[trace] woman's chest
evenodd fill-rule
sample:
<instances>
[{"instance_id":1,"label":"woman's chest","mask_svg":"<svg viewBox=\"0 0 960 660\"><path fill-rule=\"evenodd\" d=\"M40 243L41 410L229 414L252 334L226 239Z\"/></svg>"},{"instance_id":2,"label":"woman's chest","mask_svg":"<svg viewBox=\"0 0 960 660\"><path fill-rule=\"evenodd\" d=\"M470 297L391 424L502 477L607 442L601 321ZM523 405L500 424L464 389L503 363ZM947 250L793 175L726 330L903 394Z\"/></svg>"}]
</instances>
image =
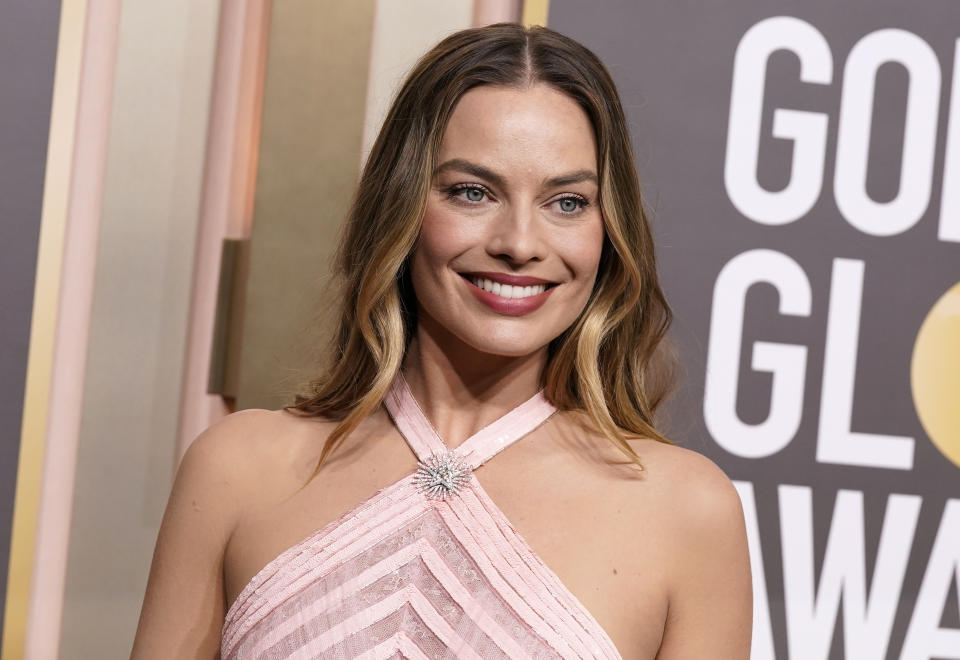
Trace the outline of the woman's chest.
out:
<instances>
[{"instance_id":1,"label":"woman's chest","mask_svg":"<svg viewBox=\"0 0 960 660\"><path fill-rule=\"evenodd\" d=\"M624 658L654 658L660 645L667 613L667 582L664 569L669 552L666 539L658 538L655 521L657 512L636 501L623 501L624 490L608 480L575 468L567 473L560 464L544 472L511 466L505 463L477 476L487 493L533 551L596 620L611 638ZM642 488L627 488L627 493L633 491L642 498Z\"/></svg>"},{"instance_id":2,"label":"woman's chest","mask_svg":"<svg viewBox=\"0 0 960 660\"><path fill-rule=\"evenodd\" d=\"M626 658L653 658L659 645L666 611L665 587L656 568L659 550L651 534L641 535L642 521L633 520L635 513L604 499L600 484L576 475L549 475L505 459L480 468L476 473L479 483L521 541L548 568L596 620ZM331 474L292 497L281 499L250 512L235 529L224 560L225 590L229 605L252 578L279 554L345 514L350 519L354 507L379 489L405 477L409 472L400 460L394 470L381 470L377 476L363 470Z\"/></svg>"}]
</instances>

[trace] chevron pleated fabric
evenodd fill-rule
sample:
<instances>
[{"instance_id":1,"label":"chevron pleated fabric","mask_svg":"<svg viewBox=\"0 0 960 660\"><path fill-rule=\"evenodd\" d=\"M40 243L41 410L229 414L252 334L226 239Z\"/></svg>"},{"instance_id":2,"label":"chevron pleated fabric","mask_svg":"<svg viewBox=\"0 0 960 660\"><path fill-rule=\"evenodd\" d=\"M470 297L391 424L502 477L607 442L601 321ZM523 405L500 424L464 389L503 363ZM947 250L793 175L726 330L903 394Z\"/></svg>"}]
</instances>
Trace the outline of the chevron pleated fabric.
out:
<instances>
[{"instance_id":1,"label":"chevron pleated fabric","mask_svg":"<svg viewBox=\"0 0 960 660\"><path fill-rule=\"evenodd\" d=\"M522 539L471 472L546 420L556 409L539 393L471 437L450 453L417 404L402 376L398 376L385 400L388 412L422 464L420 470L381 490L337 520L282 553L254 577L229 609L222 632L221 657L225 660L298 658L364 659L383 658L621 658L616 647L594 618ZM459 483L441 469L451 466L467 469Z\"/></svg>"}]
</instances>

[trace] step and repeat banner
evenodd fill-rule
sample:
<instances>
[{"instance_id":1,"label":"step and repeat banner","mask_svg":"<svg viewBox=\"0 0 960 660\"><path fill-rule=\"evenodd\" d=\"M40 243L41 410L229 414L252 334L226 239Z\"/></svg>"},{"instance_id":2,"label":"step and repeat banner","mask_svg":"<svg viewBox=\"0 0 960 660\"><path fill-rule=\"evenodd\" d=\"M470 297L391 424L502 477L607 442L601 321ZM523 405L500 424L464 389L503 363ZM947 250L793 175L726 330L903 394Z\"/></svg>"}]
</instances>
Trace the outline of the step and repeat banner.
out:
<instances>
[{"instance_id":1,"label":"step and repeat banner","mask_svg":"<svg viewBox=\"0 0 960 660\"><path fill-rule=\"evenodd\" d=\"M755 622L753 659L960 659L960 144L960 1L825 0L696 3L661 0L589 3L552 0L548 25L583 42L604 60L618 83L634 136L635 150L657 239L664 283L677 317L674 332L685 370L683 388L672 406L671 429L678 443L710 455L734 480L744 505L753 561Z\"/></svg>"}]
</instances>

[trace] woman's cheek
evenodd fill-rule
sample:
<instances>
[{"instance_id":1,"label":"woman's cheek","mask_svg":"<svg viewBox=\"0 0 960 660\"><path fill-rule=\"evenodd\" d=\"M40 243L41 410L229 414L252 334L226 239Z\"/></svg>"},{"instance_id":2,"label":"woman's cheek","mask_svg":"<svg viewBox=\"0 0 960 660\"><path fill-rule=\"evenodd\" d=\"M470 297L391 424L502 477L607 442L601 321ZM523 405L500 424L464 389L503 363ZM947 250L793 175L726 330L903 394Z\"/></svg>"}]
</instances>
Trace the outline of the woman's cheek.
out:
<instances>
[{"instance_id":1,"label":"woman's cheek","mask_svg":"<svg viewBox=\"0 0 960 660\"><path fill-rule=\"evenodd\" d=\"M557 244L557 252L563 256L565 262L579 275L588 275L596 272L601 257L604 234L602 223L596 226L592 223L578 228L578 231L565 234Z\"/></svg>"},{"instance_id":2,"label":"woman's cheek","mask_svg":"<svg viewBox=\"0 0 960 660\"><path fill-rule=\"evenodd\" d=\"M421 233L421 242L434 259L450 258L462 252L471 242L476 240L474 235L476 222L472 223L468 219L452 213L425 217Z\"/></svg>"}]
</instances>

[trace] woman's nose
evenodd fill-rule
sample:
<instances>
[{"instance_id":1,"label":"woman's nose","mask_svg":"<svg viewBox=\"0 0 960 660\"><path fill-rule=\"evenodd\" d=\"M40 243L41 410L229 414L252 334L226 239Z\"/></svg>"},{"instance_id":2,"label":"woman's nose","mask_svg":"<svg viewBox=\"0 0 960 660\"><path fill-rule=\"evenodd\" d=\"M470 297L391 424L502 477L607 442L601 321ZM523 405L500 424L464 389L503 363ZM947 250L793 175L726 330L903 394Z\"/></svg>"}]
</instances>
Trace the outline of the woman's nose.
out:
<instances>
[{"instance_id":1,"label":"woman's nose","mask_svg":"<svg viewBox=\"0 0 960 660\"><path fill-rule=\"evenodd\" d=\"M542 261L546 255L546 243L543 233L544 229L536 207L531 204L521 206L510 205L500 211L492 224L487 250L491 256L509 261L516 266L532 261Z\"/></svg>"}]
</instances>

